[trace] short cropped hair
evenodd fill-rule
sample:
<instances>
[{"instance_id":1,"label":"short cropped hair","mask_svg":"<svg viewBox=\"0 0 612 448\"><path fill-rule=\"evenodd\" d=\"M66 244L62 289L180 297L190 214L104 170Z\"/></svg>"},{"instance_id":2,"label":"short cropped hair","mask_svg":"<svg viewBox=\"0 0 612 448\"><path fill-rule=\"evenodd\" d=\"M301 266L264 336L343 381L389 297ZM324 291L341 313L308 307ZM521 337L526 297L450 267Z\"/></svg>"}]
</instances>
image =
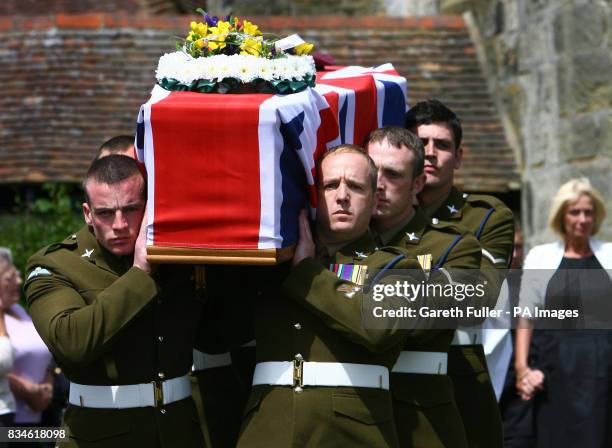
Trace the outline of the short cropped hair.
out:
<instances>
[{"instance_id":1,"label":"short cropped hair","mask_svg":"<svg viewBox=\"0 0 612 448\"><path fill-rule=\"evenodd\" d=\"M98 150L97 158L104 151L105 151L111 154L122 154L128 150L134 143L134 136L126 135L120 135L111 138L103 143Z\"/></svg>"},{"instance_id":2,"label":"short cropped hair","mask_svg":"<svg viewBox=\"0 0 612 448\"><path fill-rule=\"evenodd\" d=\"M358 145L348 144L342 144L331 148L322 154L319 158L316 165L317 167L316 171L319 181L321 177L321 168L323 160L333 155L336 155L344 153L354 153L362 155L367 161L369 168L369 174L371 187L373 192L376 192L377 186L377 182L378 170L375 164L364 149Z\"/></svg>"},{"instance_id":3,"label":"short cropped hair","mask_svg":"<svg viewBox=\"0 0 612 448\"><path fill-rule=\"evenodd\" d=\"M595 215L592 235L597 234L606 215L605 205L599 192L593 187L588 179L583 177L571 180L562 185L557 192L553 199L549 219L549 227L560 236L565 236L564 222L564 216L569 203L577 200L584 195L590 197L593 203Z\"/></svg>"},{"instance_id":4,"label":"short cropped hair","mask_svg":"<svg viewBox=\"0 0 612 448\"><path fill-rule=\"evenodd\" d=\"M90 166L87 172L83 185L87 203L91 202L87 192L87 186L90 181L112 185L116 185L133 176L137 176L143 180L142 197L146 200L146 180L139 168L138 164L133 158L123 155L114 154L103 158L95 159Z\"/></svg>"},{"instance_id":5,"label":"short cropped hair","mask_svg":"<svg viewBox=\"0 0 612 448\"><path fill-rule=\"evenodd\" d=\"M442 123L448 125L453 135L455 149L459 149L462 139L462 128L461 121L453 111L437 99L430 99L425 101L419 102L412 107L406 114L406 121L405 125L406 129L416 133L417 127L424 124Z\"/></svg>"},{"instance_id":6,"label":"short cropped hair","mask_svg":"<svg viewBox=\"0 0 612 448\"><path fill-rule=\"evenodd\" d=\"M397 148L404 146L413 154L415 162L413 168L412 176L415 178L424 172L424 147L422 141L412 132L406 129L396 126L388 126L372 131L368 136L364 145L367 150L369 143L381 143L386 140L390 146Z\"/></svg>"}]
</instances>

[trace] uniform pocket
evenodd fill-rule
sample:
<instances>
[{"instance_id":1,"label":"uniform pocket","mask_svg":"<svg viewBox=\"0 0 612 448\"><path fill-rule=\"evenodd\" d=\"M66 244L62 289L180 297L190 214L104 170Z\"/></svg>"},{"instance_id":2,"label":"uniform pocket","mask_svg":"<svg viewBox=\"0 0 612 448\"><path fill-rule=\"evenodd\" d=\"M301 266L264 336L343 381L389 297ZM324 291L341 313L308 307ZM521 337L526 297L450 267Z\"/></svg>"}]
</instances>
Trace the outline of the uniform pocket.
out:
<instances>
[{"instance_id":1,"label":"uniform pocket","mask_svg":"<svg viewBox=\"0 0 612 448\"><path fill-rule=\"evenodd\" d=\"M393 400L412 405L417 407L428 408L445 405L454 402L454 392L452 388L452 384L449 377L444 375L397 374L392 374L391 381L391 387Z\"/></svg>"},{"instance_id":2,"label":"uniform pocket","mask_svg":"<svg viewBox=\"0 0 612 448\"><path fill-rule=\"evenodd\" d=\"M333 410L336 415L343 416L367 425L374 425L392 420L392 411L389 393L381 390L364 390L363 393L356 394L342 393L334 393L332 397Z\"/></svg>"},{"instance_id":3,"label":"uniform pocket","mask_svg":"<svg viewBox=\"0 0 612 448\"><path fill-rule=\"evenodd\" d=\"M256 389L253 389L248 399L244 409L243 416L243 420L247 419L251 414L258 410L261 404L262 398L262 392Z\"/></svg>"},{"instance_id":4,"label":"uniform pocket","mask_svg":"<svg viewBox=\"0 0 612 448\"><path fill-rule=\"evenodd\" d=\"M120 411L106 410L99 410L87 408L69 407L66 413L65 422L69 429L69 437L74 440L88 442L95 442L108 440L108 444L112 442L110 439L124 435L131 431L131 427L130 418Z\"/></svg>"}]
</instances>

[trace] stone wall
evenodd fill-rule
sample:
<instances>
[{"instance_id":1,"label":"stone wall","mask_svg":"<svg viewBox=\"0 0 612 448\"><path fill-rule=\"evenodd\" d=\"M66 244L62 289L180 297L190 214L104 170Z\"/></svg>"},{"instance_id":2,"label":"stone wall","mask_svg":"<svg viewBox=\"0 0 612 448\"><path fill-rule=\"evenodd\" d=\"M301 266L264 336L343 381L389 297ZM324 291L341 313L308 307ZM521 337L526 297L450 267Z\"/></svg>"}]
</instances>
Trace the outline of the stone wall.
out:
<instances>
[{"instance_id":1,"label":"stone wall","mask_svg":"<svg viewBox=\"0 0 612 448\"><path fill-rule=\"evenodd\" d=\"M610 216L612 212L612 4L609 0L443 0L441 6L444 13L472 12L482 39L482 47L488 63L493 90L496 94L510 126L509 133L517 136L517 154L523 177L523 224L529 247L555 238L546 228L547 215L552 197L560 185L572 177L587 176L604 196ZM608 219L600 235L603 239L612 240L612 219Z\"/></svg>"}]
</instances>

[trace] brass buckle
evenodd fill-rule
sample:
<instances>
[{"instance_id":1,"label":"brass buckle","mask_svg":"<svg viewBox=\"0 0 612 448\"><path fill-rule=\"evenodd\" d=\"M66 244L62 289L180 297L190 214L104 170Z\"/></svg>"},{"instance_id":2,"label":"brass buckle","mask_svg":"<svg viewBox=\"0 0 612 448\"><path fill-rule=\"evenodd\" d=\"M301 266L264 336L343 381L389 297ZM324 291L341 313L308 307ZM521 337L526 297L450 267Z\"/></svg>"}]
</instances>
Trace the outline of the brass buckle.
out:
<instances>
[{"instance_id":1,"label":"brass buckle","mask_svg":"<svg viewBox=\"0 0 612 448\"><path fill-rule=\"evenodd\" d=\"M164 405L163 382L159 380L154 380L156 381L152 381L152 383L154 391L154 407L156 408L160 408L164 406Z\"/></svg>"},{"instance_id":2,"label":"brass buckle","mask_svg":"<svg viewBox=\"0 0 612 448\"><path fill-rule=\"evenodd\" d=\"M303 359L301 356L297 357L297 355L293 362L293 387L296 392L301 392L303 387Z\"/></svg>"}]
</instances>

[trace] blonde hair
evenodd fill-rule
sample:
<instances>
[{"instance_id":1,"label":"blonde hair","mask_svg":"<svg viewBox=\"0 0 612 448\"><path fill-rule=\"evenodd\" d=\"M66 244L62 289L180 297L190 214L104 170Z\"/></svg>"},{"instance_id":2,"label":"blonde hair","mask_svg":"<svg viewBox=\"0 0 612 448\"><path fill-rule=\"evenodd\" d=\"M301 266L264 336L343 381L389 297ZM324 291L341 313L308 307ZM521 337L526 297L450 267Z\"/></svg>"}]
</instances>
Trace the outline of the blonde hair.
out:
<instances>
[{"instance_id":1,"label":"blonde hair","mask_svg":"<svg viewBox=\"0 0 612 448\"><path fill-rule=\"evenodd\" d=\"M341 144L329 149L320 156L316 164L317 184L318 185L321 175L321 167L324 159L330 156L346 153L355 153L363 156L367 161L369 169L369 180L373 192L376 192L377 186L378 169L373 161L365 149L357 145L351 144Z\"/></svg>"},{"instance_id":2,"label":"blonde hair","mask_svg":"<svg viewBox=\"0 0 612 448\"><path fill-rule=\"evenodd\" d=\"M563 221L568 203L578 200L583 195L590 197L593 203L595 215L592 233L594 235L598 232L606 215L606 211L603 201L599 192L593 187L588 179L583 177L571 180L562 185L557 192L553 200L548 222L551 229L559 235L564 236L565 232Z\"/></svg>"}]
</instances>

